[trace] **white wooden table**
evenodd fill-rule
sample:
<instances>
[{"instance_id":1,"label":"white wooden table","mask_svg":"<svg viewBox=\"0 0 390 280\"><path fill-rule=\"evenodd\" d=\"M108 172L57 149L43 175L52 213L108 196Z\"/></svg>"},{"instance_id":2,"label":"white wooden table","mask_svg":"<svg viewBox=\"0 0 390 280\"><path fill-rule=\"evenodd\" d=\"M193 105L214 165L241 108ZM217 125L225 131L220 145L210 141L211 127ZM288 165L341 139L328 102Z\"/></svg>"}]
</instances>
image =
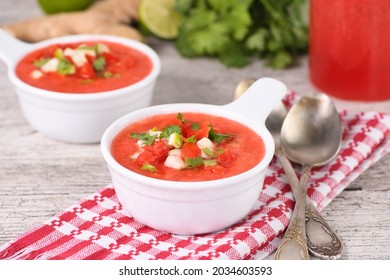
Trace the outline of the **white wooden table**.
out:
<instances>
[{"instance_id":1,"label":"white wooden table","mask_svg":"<svg viewBox=\"0 0 390 280\"><path fill-rule=\"evenodd\" d=\"M21 233L42 222L108 184L110 180L109 174L100 152L98 144L90 145L78 145L66 144L49 139L33 130L23 117L15 92L7 77L5 64L0 60L0 245L15 238ZM231 101L236 84L243 78L267 76L279 79L292 89L303 95L314 90L308 78L307 58L303 57L297 66L287 70L276 71L264 67L261 61L255 61L247 67L242 69L226 68L216 60L204 59L187 60L180 57L170 42L154 40L150 44L160 55L162 62L162 72L156 87L153 104L176 102L191 102L217 104L225 104ZM345 248L342 259L390 259L390 160L390 155L387 155L365 172L337 197L323 212L324 217L339 233ZM1 0L0 5L0 25L42 14L34 0ZM335 100L338 109L348 109L353 111L374 110L390 113L390 101L373 103L344 102Z\"/></svg>"}]
</instances>

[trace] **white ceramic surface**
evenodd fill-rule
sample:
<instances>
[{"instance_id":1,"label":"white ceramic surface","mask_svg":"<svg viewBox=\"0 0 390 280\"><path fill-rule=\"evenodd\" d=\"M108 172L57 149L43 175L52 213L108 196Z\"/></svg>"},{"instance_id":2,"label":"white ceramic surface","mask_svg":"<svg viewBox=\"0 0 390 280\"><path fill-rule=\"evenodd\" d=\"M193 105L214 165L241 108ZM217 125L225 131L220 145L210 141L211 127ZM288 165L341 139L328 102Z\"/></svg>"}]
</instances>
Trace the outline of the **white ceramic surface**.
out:
<instances>
[{"instance_id":1,"label":"white ceramic surface","mask_svg":"<svg viewBox=\"0 0 390 280\"><path fill-rule=\"evenodd\" d=\"M15 88L25 117L32 127L43 134L56 140L73 143L94 143L99 142L105 129L115 120L124 115L135 110L149 106L151 102L154 87L161 68L159 57L151 48L142 43L121 37L102 35L75 35L60 37L33 44L29 44L19 41L0 28L0 58L4 60L8 67L8 75ZM99 40L116 42L136 49L144 53L152 60L153 66L151 73L142 80L132 85L115 90L96 93L80 94L67 94L40 89L26 84L15 75L15 67L24 56L34 50L58 43L66 43L86 41L97 41Z\"/></svg>"},{"instance_id":2,"label":"white ceramic surface","mask_svg":"<svg viewBox=\"0 0 390 280\"><path fill-rule=\"evenodd\" d=\"M230 226L244 218L254 206L262 189L265 172L274 154L274 143L271 135L265 126L265 119L273 108L286 93L286 86L279 81L269 78L262 78L254 83L241 98L229 104L222 106L185 103L154 106L138 110L124 116L113 123L105 132L101 141L101 149L103 156L107 163L118 198L126 212L137 220L155 229L177 234L198 234L218 231ZM112 140L119 132L130 124L154 115L180 112L196 112L216 115L237 121L251 128L263 138L266 152L262 161L253 168L241 174L227 178L217 180L197 182L181 182L162 180L147 177L131 171L125 168L115 161L110 152Z\"/></svg>"}]
</instances>

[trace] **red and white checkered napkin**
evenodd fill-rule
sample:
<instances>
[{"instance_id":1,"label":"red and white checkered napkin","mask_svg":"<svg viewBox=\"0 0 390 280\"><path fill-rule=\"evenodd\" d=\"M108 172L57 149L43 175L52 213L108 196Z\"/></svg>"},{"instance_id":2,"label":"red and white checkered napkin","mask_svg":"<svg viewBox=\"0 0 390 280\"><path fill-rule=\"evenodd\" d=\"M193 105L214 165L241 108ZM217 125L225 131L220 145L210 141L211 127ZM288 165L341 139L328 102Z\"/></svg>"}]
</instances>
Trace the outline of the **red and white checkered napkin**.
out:
<instances>
[{"instance_id":1,"label":"red and white checkered napkin","mask_svg":"<svg viewBox=\"0 0 390 280\"><path fill-rule=\"evenodd\" d=\"M244 220L225 230L211 234L192 236L180 236L154 230L126 216L117 200L113 186L109 185L40 225L28 231L15 240L0 247L0 259L147 259L259 259L264 258L275 250L280 240L279 236L286 229L294 204L293 196L280 163L274 159L270 165L264 183L264 188L254 209ZM373 112L363 112L355 115L344 111L339 113L343 124L343 144L339 155L333 162L321 168L313 169L308 190L308 194L320 211L355 178L390 150L390 140L387 136L390 131L390 115ZM297 94L290 93L284 100L288 106L297 99Z\"/></svg>"}]
</instances>

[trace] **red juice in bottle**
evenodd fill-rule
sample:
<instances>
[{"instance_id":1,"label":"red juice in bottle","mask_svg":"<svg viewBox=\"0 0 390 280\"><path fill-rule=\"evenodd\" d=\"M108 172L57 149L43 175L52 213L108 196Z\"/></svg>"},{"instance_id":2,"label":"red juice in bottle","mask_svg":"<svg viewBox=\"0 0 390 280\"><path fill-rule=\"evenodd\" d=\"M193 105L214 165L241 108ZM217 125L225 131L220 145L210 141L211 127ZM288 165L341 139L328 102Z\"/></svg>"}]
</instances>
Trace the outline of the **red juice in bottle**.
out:
<instances>
[{"instance_id":1,"label":"red juice in bottle","mask_svg":"<svg viewBox=\"0 0 390 280\"><path fill-rule=\"evenodd\" d=\"M311 0L310 5L310 29L309 58L310 78L315 87L324 92L336 97L348 100L375 101L390 99L390 0Z\"/></svg>"}]
</instances>

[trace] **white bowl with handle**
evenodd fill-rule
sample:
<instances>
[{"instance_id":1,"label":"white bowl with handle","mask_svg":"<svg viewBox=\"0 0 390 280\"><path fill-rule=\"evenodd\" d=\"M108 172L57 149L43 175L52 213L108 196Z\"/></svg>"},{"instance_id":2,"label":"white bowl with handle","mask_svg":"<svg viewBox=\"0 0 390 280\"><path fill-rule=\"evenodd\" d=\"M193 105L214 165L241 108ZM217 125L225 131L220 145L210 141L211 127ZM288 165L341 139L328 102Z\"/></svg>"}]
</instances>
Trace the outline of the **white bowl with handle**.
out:
<instances>
[{"instance_id":1,"label":"white bowl with handle","mask_svg":"<svg viewBox=\"0 0 390 280\"><path fill-rule=\"evenodd\" d=\"M25 43L16 39L0 28L0 57L8 65L8 75L16 90L24 116L31 126L41 133L56 140L73 143L94 143L99 142L105 129L115 120L124 115L135 110L149 106L152 98L155 84L161 68L160 59L154 50L142 43L126 38L104 35L70 35L47 40L32 44ZM23 57L31 52L54 44L63 43L85 42L86 41L107 41L121 44L137 50L141 52L152 60L152 70L145 78L134 84L115 90L84 94L70 94L46 90L32 86L22 81L15 73L16 66Z\"/></svg>"},{"instance_id":2,"label":"white bowl with handle","mask_svg":"<svg viewBox=\"0 0 390 280\"><path fill-rule=\"evenodd\" d=\"M266 170L274 154L274 142L272 136L265 126L266 117L287 92L284 84L274 79L268 78L263 78L256 81L241 98L229 104L223 106L185 103L153 106L135 111L124 116L113 123L105 132L101 141L101 151L106 162L119 200L128 215L149 226L156 229L176 234L199 234L217 231L230 226L244 218L253 208L262 189ZM116 135L126 127L136 122L152 116L179 112L187 112L202 113L219 116L236 121L254 130L262 139L265 145L265 154L262 160L255 166L249 170L234 176L215 180L194 182L181 182L164 180L148 177L129 170L118 163L111 154L111 144Z\"/></svg>"}]
</instances>

